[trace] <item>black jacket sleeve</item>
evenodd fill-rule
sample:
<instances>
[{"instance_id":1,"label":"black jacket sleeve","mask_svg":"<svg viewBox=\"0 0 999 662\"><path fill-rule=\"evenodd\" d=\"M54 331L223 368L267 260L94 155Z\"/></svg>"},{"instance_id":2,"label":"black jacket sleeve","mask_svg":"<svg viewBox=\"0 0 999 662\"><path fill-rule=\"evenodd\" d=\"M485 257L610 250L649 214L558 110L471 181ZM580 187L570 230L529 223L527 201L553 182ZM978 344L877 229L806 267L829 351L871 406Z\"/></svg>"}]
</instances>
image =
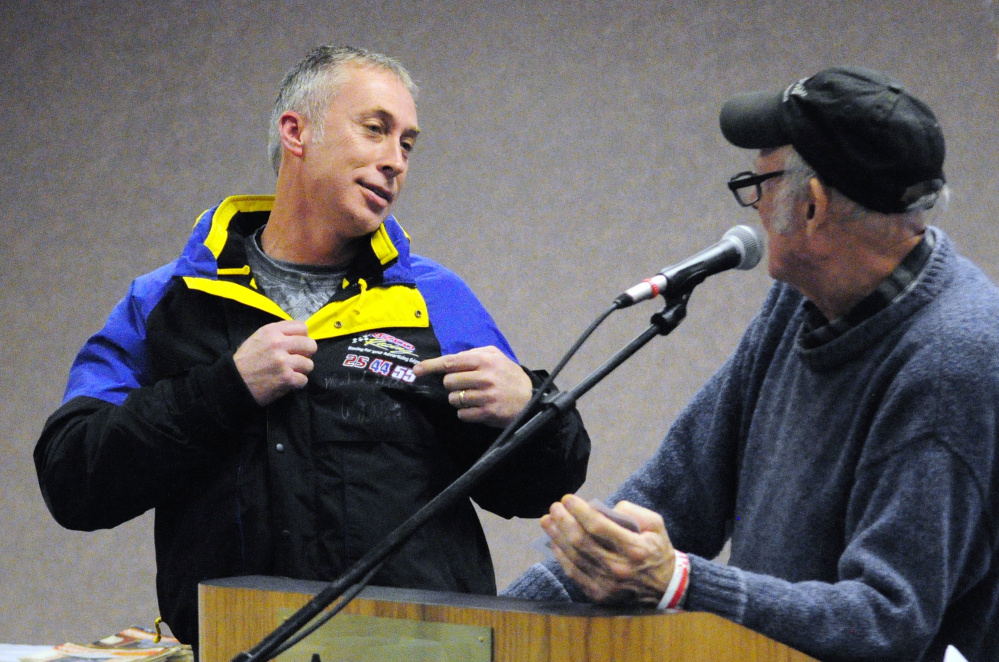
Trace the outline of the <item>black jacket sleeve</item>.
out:
<instances>
[{"instance_id":1,"label":"black jacket sleeve","mask_svg":"<svg viewBox=\"0 0 999 662\"><path fill-rule=\"evenodd\" d=\"M33 454L43 498L57 522L70 529L89 530L113 527L150 509L210 468L231 437L231 432L258 408L229 356L213 364L192 369L186 374L133 390L120 406L87 396L74 397L59 408L46 422Z\"/></svg>"},{"instance_id":2,"label":"black jacket sleeve","mask_svg":"<svg viewBox=\"0 0 999 662\"><path fill-rule=\"evenodd\" d=\"M485 475L471 496L481 507L503 517L539 517L547 513L551 504L566 494L575 492L585 481L590 449L590 440L578 410L574 407L565 412L558 414L529 438L492 471ZM535 388L539 387L546 376L544 372L527 370ZM489 444L496 438L496 431L492 429Z\"/></svg>"}]
</instances>

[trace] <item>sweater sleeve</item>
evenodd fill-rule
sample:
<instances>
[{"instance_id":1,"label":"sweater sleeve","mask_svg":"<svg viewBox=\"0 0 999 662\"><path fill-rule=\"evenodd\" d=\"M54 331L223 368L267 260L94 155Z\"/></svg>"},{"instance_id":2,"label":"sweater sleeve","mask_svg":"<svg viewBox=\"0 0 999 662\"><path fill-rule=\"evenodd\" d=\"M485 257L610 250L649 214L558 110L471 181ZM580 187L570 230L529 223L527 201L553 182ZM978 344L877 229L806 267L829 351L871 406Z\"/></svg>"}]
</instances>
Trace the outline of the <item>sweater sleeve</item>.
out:
<instances>
[{"instance_id":1,"label":"sweater sleeve","mask_svg":"<svg viewBox=\"0 0 999 662\"><path fill-rule=\"evenodd\" d=\"M942 659L944 648L962 634L995 636L977 631L983 626L973 618L955 618L945 614L949 602L994 601L994 577L988 573L995 551L989 541L989 528L981 525L981 497L966 467L928 439L911 450L918 457L898 458L886 472L875 500L879 505L870 509L869 524L859 531L841 557L837 581L792 581L752 572L690 554L691 571L684 609L714 613L824 661ZM550 602L583 602L588 600L553 560L531 567L502 593L507 596Z\"/></svg>"},{"instance_id":2,"label":"sweater sleeve","mask_svg":"<svg viewBox=\"0 0 999 662\"><path fill-rule=\"evenodd\" d=\"M701 555L715 556L724 544L733 495L727 478L731 472L731 462L724 457L732 452L723 444L680 443L684 438L693 438L697 433L723 435L738 417L714 417L712 413L720 406L730 385L731 362L705 385L686 408L652 458L636 472L608 499L609 504L627 500L662 514L672 541L679 550L697 550ZM531 567L504 590L501 595L537 601L572 602L588 602L587 598L578 585L569 578L553 558ZM735 412L733 408L721 407L721 411ZM701 473L693 473L696 465Z\"/></svg>"},{"instance_id":3,"label":"sweater sleeve","mask_svg":"<svg viewBox=\"0 0 999 662\"><path fill-rule=\"evenodd\" d=\"M672 541L677 548L711 558L721 551L726 539L733 506L739 434L746 424L743 414L753 403L743 400L741 384L753 368L753 360L746 348L760 341L772 343L772 339L761 337L766 319L778 309L794 310L796 301L779 304L783 297L777 287L770 294L761 314L752 323L740 342L739 348L700 390L682 412L653 456L618 488L608 502L627 500L662 514ZM587 601L585 595L553 559L533 566L502 591L505 596L548 601Z\"/></svg>"},{"instance_id":4,"label":"sweater sleeve","mask_svg":"<svg viewBox=\"0 0 999 662\"><path fill-rule=\"evenodd\" d=\"M772 288L759 313L750 324L733 353L720 369L701 387L673 424L651 458L628 478L607 500L612 505L624 499L662 514L672 542L677 549L711 559L720 553L730 533L734 513L743 440L751 423L752 413L757 403L758 389L749 386L759 379L758 373L766 362L759 357L771 354L779 343L786 342L782 331L799 308L801 296L783 285Z\"/></svg>"}]
</instances>

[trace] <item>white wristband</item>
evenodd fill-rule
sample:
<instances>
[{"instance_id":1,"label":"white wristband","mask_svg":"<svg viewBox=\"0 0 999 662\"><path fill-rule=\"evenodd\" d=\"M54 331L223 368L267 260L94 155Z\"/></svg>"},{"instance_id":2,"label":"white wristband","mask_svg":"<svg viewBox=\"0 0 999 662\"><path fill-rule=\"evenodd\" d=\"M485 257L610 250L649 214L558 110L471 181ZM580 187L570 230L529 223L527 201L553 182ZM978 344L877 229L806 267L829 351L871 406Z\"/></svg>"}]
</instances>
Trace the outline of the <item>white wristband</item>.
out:
<instances>
[{"instance_id":1,"label":"white wristband","mask_svg":"<svg viewBox=\"0 0 999 662\"><path fill-rule=\"evenodd\" d=\"M677 609L682 601L685 595L688 583L690 568L689 558L687 554L674 549L674 569L670 581L664 594L658 605L658 609L662 610L671 609Z\"/></svg>"}]
</instances>

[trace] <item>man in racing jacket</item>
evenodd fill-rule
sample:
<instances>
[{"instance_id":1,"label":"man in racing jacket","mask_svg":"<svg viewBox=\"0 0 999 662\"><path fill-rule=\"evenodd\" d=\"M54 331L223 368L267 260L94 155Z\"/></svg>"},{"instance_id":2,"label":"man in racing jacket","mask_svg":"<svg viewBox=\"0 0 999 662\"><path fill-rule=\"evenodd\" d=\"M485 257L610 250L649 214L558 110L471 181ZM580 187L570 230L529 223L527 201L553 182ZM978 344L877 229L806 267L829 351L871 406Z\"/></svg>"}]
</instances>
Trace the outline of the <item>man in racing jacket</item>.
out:
<instances>
[{"instance_id":1,"label":"man in racing jacket","mask_svg":"<svg viewBox=\"0 0 999 662\"><path fill-rule=\"evenodd\" d=\"M135 281L102 330L88 341L73 364L63 405L49 418L34 453L40 484L51 513L65 527L84 530L114 527L154 507L158 597L163 617L181 641L197 643L197 582L226 575L265 574L324 580L335 578L469 467L525 405L540 377L521 368L491 318L461 279L440 265L410 253L408 237L388 211L401 188L418 131L411 78L393 59L365 51L324 46L313 50L285 79L272 122L272 152L279 173L275 196L233 196L202 215L179 259ZM505 517L542 515L550 502L584 481L590 443L576 411L561 415L477 486L471 496L480 506ZM374 584L490 594L496 590L488 548L471 502L466 500L422 527L378 572Z\"/></svg>"}]
</instances>

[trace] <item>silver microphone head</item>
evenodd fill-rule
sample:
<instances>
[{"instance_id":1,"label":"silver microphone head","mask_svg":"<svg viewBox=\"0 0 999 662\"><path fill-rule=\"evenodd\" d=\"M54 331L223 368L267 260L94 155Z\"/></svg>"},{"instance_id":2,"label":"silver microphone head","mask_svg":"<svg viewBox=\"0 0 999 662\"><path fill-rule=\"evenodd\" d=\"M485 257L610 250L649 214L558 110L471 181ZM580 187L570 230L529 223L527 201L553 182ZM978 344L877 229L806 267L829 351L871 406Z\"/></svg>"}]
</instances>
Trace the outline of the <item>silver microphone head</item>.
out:
<instances>
[{"instance_id":1,"label":"silver microphone head","mask_svg":"<svg viewBox=\"0 0 999 662\"><path fill-rule=\"evenodd\" d=\"M760 261L764 252L764 245L762 239L757 231L747 225L739 225L730 229L723 235L723 239L729 239L738 247L741 259L735 269L746 270L754 268Z\"/></svg>"}]
</instances>

